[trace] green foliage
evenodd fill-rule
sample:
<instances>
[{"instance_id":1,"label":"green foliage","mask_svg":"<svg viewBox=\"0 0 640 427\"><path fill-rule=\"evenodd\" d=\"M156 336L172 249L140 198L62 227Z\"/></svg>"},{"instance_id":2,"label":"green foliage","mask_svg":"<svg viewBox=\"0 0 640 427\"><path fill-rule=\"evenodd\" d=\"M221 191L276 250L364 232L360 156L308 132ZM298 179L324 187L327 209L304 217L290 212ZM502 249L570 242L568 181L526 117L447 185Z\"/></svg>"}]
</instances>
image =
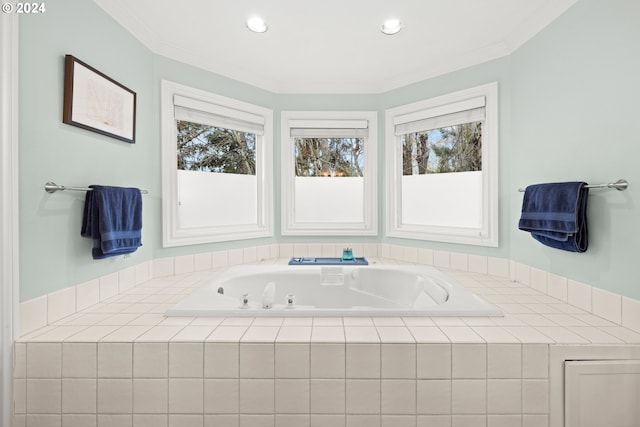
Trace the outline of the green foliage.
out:
<instances>
[{"instance_id":1,"label":"green foliage","mask_svg":"<svg viewBox=\"0 0 640 427\"><path fill-rule=\"evenodd\" d=\"M358 177L363 177L363 140L359 138L295 138L295 170L296 176L309 177L331 176Z\"/></svg>"},{"instance_id":2,"label":"green foliage","mask_svg":"<svg viewBox=\"0 0 640 427\"><path fill-rule=\"evenodd\" d=\"M256 134L183 121L177 121L177 165L179 170L185 170L256 175Z\"/></svg>"},{"instance_id":3,"label":"green foliage","mask_svg":"<svg viewBox=\"0 0 640 427\"><path fill-rule=\"evenodd\" d=\"M403 175L410 175L430 173L439 173L477 171L482 170L482 122L473 122L447 127L403 135L402 145L403 155Z\"/></svg>"}]
</instances>

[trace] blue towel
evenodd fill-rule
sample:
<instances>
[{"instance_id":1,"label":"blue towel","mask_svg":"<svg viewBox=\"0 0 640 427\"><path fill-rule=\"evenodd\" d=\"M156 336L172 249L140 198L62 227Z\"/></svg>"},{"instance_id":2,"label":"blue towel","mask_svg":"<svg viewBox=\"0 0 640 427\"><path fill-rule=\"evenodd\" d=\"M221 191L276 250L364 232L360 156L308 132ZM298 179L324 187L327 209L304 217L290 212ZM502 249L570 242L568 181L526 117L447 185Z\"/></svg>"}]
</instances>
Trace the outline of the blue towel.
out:
<instances>
[{"instance_id":1,"label":"blue towel","mask_svg":"<svg viewBox=\"0 0 640 427\"><path fill-rule=\"evenodd\" d=\"M575 252L586 252L588 245L587 210L588 189L585 182L564 182L533 185L527 187L524 195L521 215L519 223L519 229L530 232L533 238L546 245L558 249Z\"/></svg>"},{"instance_id":2,"label":"blue towel","mask_svg":"<svg viewBox=\"0 0 640 427\"><path fill-rule=\"evenodd\" d=\"M140 190L136 188L127 188L91 185L92 191L87 191L85 201L81 235L93 239L93 246L92 253L93 259L101 259L134 252L138 247L142 246L141 238L142 220L142 199Z\"/></svg>"}]
</instances>

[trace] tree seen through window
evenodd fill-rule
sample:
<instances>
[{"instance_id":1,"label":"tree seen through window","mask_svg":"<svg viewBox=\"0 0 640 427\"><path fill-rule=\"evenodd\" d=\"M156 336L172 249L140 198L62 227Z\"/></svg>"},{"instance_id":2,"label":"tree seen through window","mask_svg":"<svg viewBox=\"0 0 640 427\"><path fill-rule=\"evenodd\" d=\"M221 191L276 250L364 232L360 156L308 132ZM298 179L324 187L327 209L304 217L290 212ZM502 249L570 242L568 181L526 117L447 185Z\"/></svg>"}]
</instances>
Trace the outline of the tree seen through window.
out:
<instances>
[{"instance_id":1,"label":"tree seen through window","mask_svg":"<svg viewBox=\"0 0 640 427\"><path fill-rule=\"evenodd\" d=\"M364 160L363 138L295 138L295 176L302 177L362 177Z\"/></svg>"},{"instance_id":2,"label":"tree seen through window","mask_svg":"<svg viewBox=\"0 0 640 427\"><path fill-rule=\"evenodd\" d=\"M402 136L402 167L403 175L413 175L439 173L476 171L482 171L482 122L474 122L406 134Z\"/></svg>"},{"instance_id":3,"label":"tree seen through window","mask_svg":"<svg viewBox=\"0 0 640 427\"><path fill-rule=\"evenodd\" d=\"M177 166L179 170L184 170L210 172L252 175L256 175L256 134L236 130L177 120Z\"/></svg>"}]
</instances>

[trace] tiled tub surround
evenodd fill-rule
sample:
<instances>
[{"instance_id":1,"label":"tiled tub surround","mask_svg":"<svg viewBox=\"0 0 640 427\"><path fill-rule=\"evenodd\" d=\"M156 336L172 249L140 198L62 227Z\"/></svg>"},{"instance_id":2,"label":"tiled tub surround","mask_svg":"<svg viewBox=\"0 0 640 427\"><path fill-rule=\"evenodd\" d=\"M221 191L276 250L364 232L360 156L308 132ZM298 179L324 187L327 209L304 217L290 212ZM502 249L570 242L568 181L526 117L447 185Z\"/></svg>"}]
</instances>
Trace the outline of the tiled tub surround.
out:
<instances>
[{"instance_id":1,"label":"tiled tub surround","mask_svg":"<svg viewBox=\"0 0 640 427\"><path fill-rule=\"evenodd\" d=\"M336 256L345 247L352 247L355 255L370 258L382 258L397 263L433 265L439 268L485 274L518 282L590 313L595 314L612 322L640 332L640 301L625 297L507 259L395 245L371 243L359 244L340 243L336 244L275 244L211 252L152 260L46 295L20 303L20 336L24 335L120 294L150 279L196 272L218 271L229 266L262 262L271 262L278 257L287 258L294 256Z\"/></svg>"},{"instance_id":2,"label":"tiled tub surround","mask_svg":"<svg viewBox=\"0 0 640 427\"><path fill-rule=\"evenodd\" d=\"M493 262L505 274L491 275L487 272L449 271L458 280L504 310L505 318L167 318L161 313L214 272L186 272L152 279L23 337L15 344L15 426L97 426L101 427L192 426L282 426L371 426L536 427L549 425L549 350L558 344L619 348L640 345L640 334L526 285L508 279L509 263ZM513 270L522 278L524 267ZM162 265L153 263L154 275ZM529 279L537 274L527 271ZM467 257L467 271L472 263Z\"/></svg>"}]
</instances>

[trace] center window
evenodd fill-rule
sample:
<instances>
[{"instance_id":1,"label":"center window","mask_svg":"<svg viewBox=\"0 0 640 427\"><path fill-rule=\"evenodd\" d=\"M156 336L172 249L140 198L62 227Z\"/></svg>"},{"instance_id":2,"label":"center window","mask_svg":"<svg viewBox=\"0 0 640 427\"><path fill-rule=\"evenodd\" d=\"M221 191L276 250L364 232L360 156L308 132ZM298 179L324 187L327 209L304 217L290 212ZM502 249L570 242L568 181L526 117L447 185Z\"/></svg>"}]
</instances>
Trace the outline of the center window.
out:
<instances>
[{"instance_id":1,"label":"center window","mask_svg":"<svg viewBox=\"0 0 640 427\"><path fill-rule=\"evenodd\" d=\"M282 156L282 204L283 208L282 235L367 235L376 234L375 201L376 114L368 112L282 112L283 151Z\"/></svg>"}]
</instances>

